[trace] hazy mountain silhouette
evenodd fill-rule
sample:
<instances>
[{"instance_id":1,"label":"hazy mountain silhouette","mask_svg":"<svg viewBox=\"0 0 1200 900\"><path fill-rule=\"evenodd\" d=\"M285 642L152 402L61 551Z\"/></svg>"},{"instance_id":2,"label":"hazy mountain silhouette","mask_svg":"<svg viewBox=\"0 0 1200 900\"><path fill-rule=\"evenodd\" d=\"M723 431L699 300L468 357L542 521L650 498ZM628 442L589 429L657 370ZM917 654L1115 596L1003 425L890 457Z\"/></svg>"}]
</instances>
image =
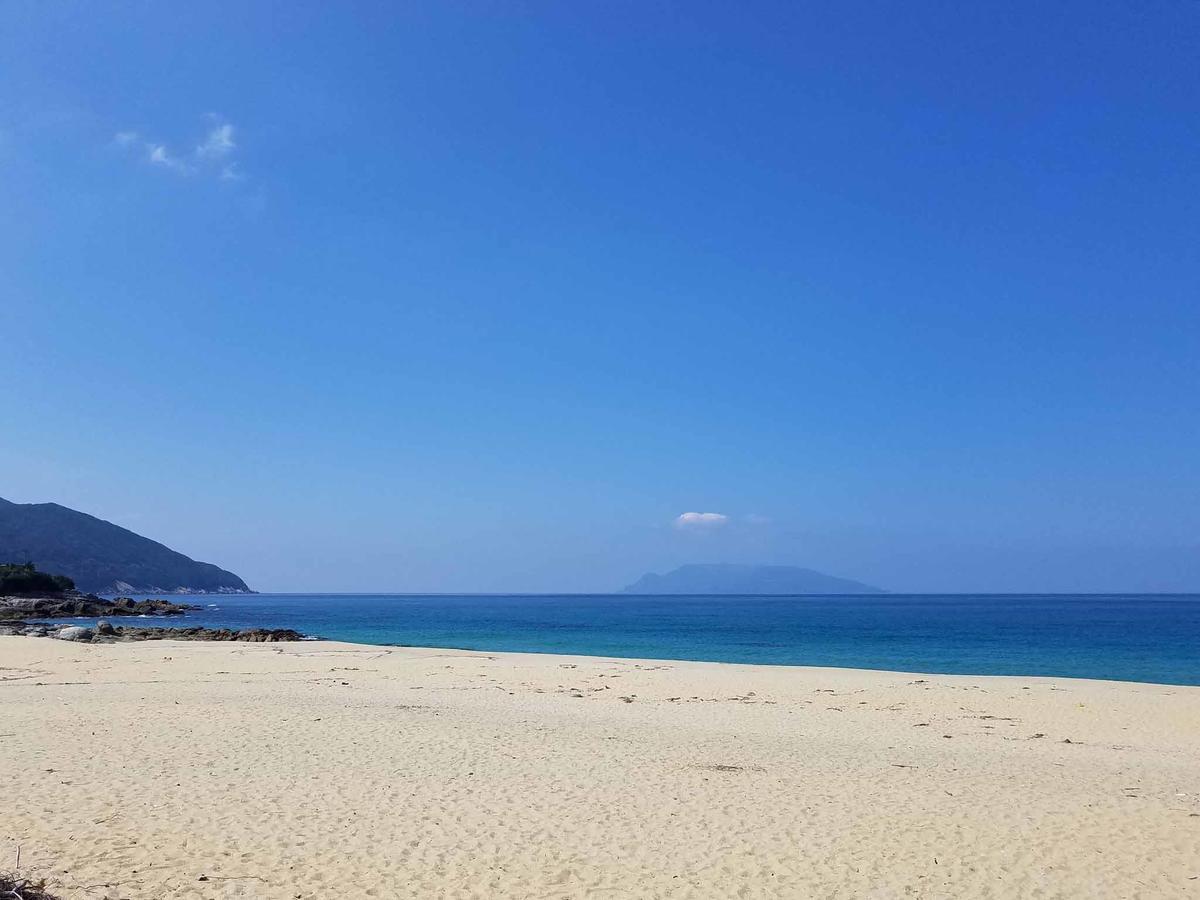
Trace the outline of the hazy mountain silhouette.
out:
<instances>
[{"instance_id":1,"label":"hazy mountain silhouette","mask_svg":"<svg viewBox=\"0 0 1200 900\"><path fill-rule=\"evenodd\" d=\"M79 590L91 592L249 592L248 587L241 578L212 564L196 561L159 543L101 519L53 503L17 504L0 498L0 562L33 562L42 571L71 577Z\"/></svg>"},{"instance_id":2,"label":"hazy mountain silhouette","mask_svg":"<svg viewBox=\"0 0 1200 900\"><path fill-rule=\"evenodd\" d=\"M663 575L649 573L622 589L622 593L647 594L860 594L883 593L881 589L855 581L827 575L810 569L788 566L716 564L685 565Z\"/></svg>"}]
</instances>

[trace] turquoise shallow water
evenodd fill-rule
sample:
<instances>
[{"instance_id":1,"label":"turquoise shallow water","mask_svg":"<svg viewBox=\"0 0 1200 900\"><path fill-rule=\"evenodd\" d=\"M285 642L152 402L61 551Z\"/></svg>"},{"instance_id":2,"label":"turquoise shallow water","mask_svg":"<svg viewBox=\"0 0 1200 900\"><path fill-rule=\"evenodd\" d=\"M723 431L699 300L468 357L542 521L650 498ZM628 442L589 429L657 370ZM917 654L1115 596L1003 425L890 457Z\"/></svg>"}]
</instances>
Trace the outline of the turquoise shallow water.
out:
<instances>
[{"instance_id":1,"label":"turquoise shallow water","mask_svg":"<svg viewBox=\"0 0 1200 900\"><path fill-rule=\"evenodd\" d=\"M1046 675L1200 685L1200 595L889 595L780 597L581 595L359 595L259 594L195 597L204 608L185 617L155 620L155 624L242 628L286 627L326 638L364 643L747 663L834 666L936 673Z\"/></svg>"}]
</instances>

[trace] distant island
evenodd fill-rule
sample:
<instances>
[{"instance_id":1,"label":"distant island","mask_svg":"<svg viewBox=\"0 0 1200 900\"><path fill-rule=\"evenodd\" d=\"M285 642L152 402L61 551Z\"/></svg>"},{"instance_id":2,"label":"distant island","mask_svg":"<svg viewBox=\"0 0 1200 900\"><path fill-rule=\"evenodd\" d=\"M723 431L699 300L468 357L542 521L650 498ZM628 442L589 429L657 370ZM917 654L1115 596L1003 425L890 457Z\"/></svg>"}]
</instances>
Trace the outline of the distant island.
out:
<instances>
[{"instance_id":1,"label":"distant island","mask_svg":"<svg viewBox=\"0 0 1200 900\"><path fill-rule=\"evenodd\" d=\"M879 588L852 580L831 576L810 569L790 566L718 564L685 565L665 574L648 573L635 582L623 588L621 593L640 594L873 594L884 592Z\"/></svg>"},{"instance_id":2,"label":"distant island","mask_svg":"<svg viewBox=\"0 0 1200 900\"><path fill-rule=\"evenodd\" d=\"M34 563L41 571L61 574L72 581L79 591L95 593L251 593L250 589L240 577L215 565L196 561L157 542L111 523L55 503L17 504L0 498L0 563Z\"/></svg>"}]
</instances>

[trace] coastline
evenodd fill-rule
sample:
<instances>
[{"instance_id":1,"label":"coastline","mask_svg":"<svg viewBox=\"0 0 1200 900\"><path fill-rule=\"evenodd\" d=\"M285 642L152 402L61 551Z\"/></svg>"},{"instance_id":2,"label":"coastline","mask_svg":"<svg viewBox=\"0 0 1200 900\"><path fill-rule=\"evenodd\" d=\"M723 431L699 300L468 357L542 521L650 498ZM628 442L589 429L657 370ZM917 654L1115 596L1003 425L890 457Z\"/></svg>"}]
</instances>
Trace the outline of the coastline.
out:
<instances>
[{"instance_id":1,"label":"coastline","mask_svg":"<svg viewBox=\"0 0 1200 900\"><path fill-rule=\"evenodd\" d=\"M375 644L465 648L490 652L533 652L784 665L811 665L915 672L1034 675L1200 685L1200 660L1194 650L1200 630L1200 594L1179 598L1138 596L1012 597L998 603L994 597L967 595L948 597L705 597L685 598L541 595L481 596L275 594L207 603L185 615L189 623L214 629L287 628L328 639Z\"/></svg>"},{"instance_id":2,"label":"coastline","mask_svg":"<svg viewBox=\"0 0 1200 900\"><path fill-rule=\"evenodd\" d=\"M280 644L138 643L79 645L46 639L3 637L0 641L0 771L8 803L0 831L0 860L22 847L22 865L49 877L65 897L318 897L343 884L379 896L808 896L1194 896L1200 849L1200 687L1038 676L928 675L885 671L380 646L321 641Z\"/></svg>"}]
</instances>

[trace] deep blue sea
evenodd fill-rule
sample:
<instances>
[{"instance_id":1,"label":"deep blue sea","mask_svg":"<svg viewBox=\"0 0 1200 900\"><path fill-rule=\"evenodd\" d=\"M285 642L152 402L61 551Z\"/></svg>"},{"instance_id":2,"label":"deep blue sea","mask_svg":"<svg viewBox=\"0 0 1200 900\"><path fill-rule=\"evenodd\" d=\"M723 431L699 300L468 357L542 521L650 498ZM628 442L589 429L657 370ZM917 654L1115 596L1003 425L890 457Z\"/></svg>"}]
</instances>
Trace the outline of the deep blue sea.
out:
<instances>
[{"instance_id":1,"label":"deep blue sea","mask_svg":"<svg viewBox=\"0 0 1200 900\"><path fill-rule=\"evenodd\" d=\"M745 663L832 666L933 673L1043 675L1200 685L1200 595L1084 595L656 596L610 595L358 595L260 594L174 598L205 606L185 617L156 619L154 625L293 628L309 635L360 643Z\"/></svg>"}]
</instances>

